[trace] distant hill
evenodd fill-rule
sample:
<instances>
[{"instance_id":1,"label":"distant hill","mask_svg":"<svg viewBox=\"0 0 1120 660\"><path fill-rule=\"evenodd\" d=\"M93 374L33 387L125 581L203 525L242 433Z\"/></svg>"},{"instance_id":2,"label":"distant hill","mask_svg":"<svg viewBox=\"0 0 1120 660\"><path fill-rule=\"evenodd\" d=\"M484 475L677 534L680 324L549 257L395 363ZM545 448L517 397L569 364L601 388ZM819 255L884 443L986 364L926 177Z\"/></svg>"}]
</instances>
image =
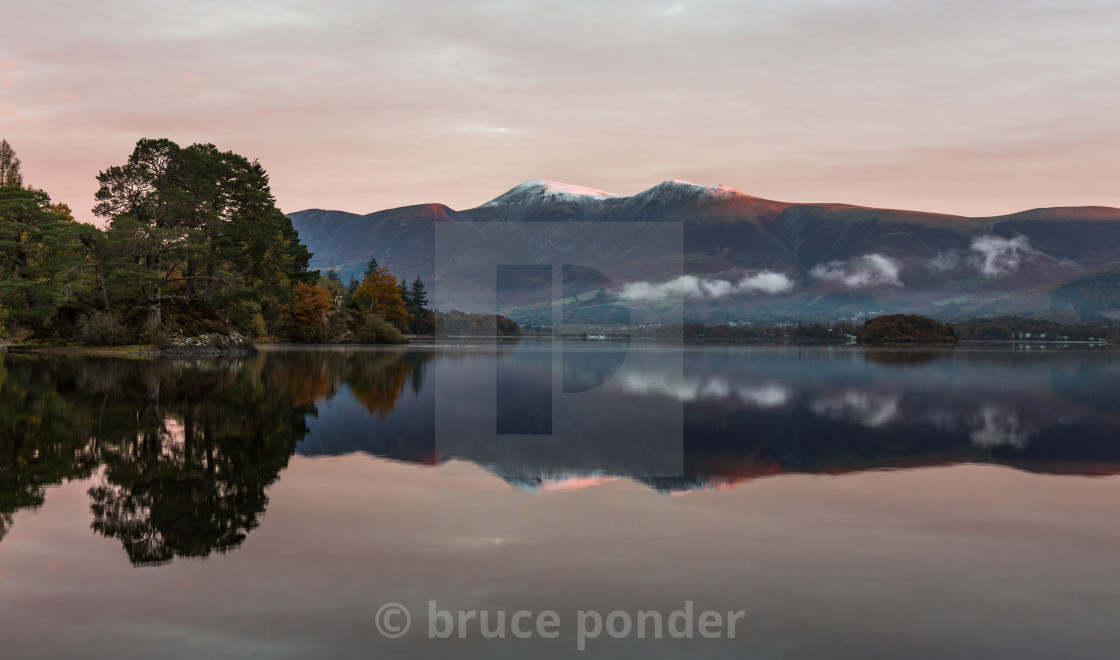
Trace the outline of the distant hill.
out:
<instances>
[{"instance_id":1,"label":"distant hill","mask_svg":"<svg viewBox=\"0 0 1120 660\"><path fill-rule=\"evenodd\" d=\"M685 272L700 281L726 282L731 286L710 289L718 294L689 297L686 316L710 321L745 317L829 319L888 313L921 313L949 321L987 313L1060 314L1068 321L1120 315L1120 301L1112 285L1120 258L1120 209L1105 207L1069 207L1032 210L1005 216L981 218L834 204L796 204L756 198L731 188L667 181L630 197L536 179L520 185L477 208L457 211L440 204L410 206L363 215L315 209L289 214L296 229L314 254L313 267L336 269L343 278L359 275L370 255L405 277L432 278L436 223L555 222L683 222ZM624 243L603 249L628 249ZM757 281L781 286L754 286Z\"/></svg>"}]
</instances>

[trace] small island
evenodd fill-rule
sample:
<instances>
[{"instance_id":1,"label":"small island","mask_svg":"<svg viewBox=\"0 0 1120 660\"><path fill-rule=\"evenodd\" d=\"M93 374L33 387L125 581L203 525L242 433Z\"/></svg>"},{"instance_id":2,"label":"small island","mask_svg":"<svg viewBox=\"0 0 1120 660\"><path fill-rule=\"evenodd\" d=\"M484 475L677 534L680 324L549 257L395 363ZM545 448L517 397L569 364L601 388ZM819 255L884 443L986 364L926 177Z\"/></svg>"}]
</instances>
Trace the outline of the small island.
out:
<instances>
[{"instance_id":1,"label":"small island","mask_svg":"<svg viewBox=\"0 0 1120 660\"><path fill-rule=\"evenodd\" d=\"M859 335L859 343L865 345L919 345L924 346L937 345L948 346L957 344L958 340L952 327L927 317L916 315L895 314L871 318L862 328Z\"/></svg>"}]
</instances>

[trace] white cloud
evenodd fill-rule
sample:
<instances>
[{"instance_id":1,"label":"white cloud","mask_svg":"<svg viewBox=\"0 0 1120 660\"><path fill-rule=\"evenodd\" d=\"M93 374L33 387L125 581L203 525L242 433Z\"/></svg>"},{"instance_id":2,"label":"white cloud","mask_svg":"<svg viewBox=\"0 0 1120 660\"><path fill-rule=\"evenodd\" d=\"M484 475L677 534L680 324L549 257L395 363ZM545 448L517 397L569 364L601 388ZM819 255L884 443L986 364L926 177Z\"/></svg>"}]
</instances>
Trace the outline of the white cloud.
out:
<instances>
[{"instance_id":1,"label":"white cloud","mask_svg":"<svg viewBox=\"0 0 1120 660\"><path fill-rule=\"evenodd\" d=\"M948 272L956 269L960 264L961 260L961 256L957 250L951 250L950 251L938 252L934 257L926 259L924 263L929 270L938 273Z\"/></svg>"},{"instance_id":2,"label":"white cloud","mask_svg":"<svg viewBox=\"0 0 1120 660\"><path fill-rule=\"evenodd\" d=\"M744 277L735 285L739 291L750 292L760 292L770 294L783 293L793 288L793 282L786 275L770 271L761 271Z\"/></svg>"},{"instance_id":3,"label":"white cloud","mask_svg":"<svg viewBox=\"0 0 1120 660\"><path fill-rule=\"evenodd\" d=\"M839 282L850 288L859 288L884 285L903 286L899 278L901 266L898 262L884 255L873 253L854 258L846 262L836 261L819 264L810 271L813 276L821 279Z\"/></svg>"},{"instance_id":4,"label":"white cloud","mask_svg":"<svg viewBox=\"0 0 1120 660\"><path fill-rule=\"evenodd\" d=\"M740 399L746 403L762 408L783 407L792 397L792 392L789 388L777 383L769 383L744 387L737 392Z\"/></svg>"},{"instance_id":5,"label":"white cloud","mask_svg":"<svg viewBox=\"0 0 1120 660\"><path fill-rule=\"evenodd\" d=\"M726 378L719 376L699 378L691 378L661 374L632 373L627 375L622 382L623 389L630 393L645 395L657 394L667 396L683 403L702 401L728 400L734 396L743 403L760 408L774 408L786 405L793 397L793 391L784 385L773 382L748 384L736 387Z\"/></svg>"},{"instance_id":6,"label":"white cloud","mask_svg":"<svg viewBox=\"0 0 1120 660\"><path fill-rule=\"evenodd\" d=\"M983 274L989 277L996 277L1005 275L1015 271L1020 267L1027 256L1037 253L1029 244L1027 239L1023 236L1008 239L993 235L976 238L970 247L976 254L976 264Z\"/></svg>"},{"instance_id":7,"label":"white cloud","mask_svg":"<svg viewBox=\"0 0 1120 660\"><path fill-rule=\"evenodd\" d=\"M1004 445L1019 449L1025 448L1033 431L1021 422L1017 413L994 405L985 405L980 412L972 421L972 428L970 436L973 444L983 449L991 449Z\"/></svg>"},{"instance_id":8,"label":"white cloud","mask_svg":"<svg viewBox=\"0 0 1120 660\"><path fill-rule=\"evenodd\" d=\"M845 419L872 428L877 428L893 422L900 417L900 395L881 395L855 390L848 390L840 396L823 397L813 402L810 407L814 413L835 420Z\"/></svg>"},{"instance_id":9,"label":"white cloud","mask_svg":"<svg viewBox=\"0 0 1120 660\"><path fill-rule=\"evenodd\" d=\"M775 294L785 292L793 288L793 282L786 275L770 271L760 271L745 276L736 282L724 279L699 277L692 275L683 275L667 281L658 283L648 282L637 282L625 284L620 293L621 298L630 301L657 301L673 298L709 298L718 299L741 293L758 293Z\"/></svg>"}]
</instances>

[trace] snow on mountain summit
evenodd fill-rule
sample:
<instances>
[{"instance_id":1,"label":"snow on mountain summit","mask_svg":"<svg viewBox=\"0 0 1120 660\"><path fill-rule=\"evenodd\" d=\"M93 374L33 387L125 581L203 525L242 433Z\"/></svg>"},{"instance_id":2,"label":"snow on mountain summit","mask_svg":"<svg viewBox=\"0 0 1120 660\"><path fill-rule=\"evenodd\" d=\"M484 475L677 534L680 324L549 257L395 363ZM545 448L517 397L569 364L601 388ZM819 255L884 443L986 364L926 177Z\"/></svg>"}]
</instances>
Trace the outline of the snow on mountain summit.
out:
<instances>
[{"instance_id":1,"label":"snow on mountain summit","mask_svg":"<svg viewBox=\"0 0 1120 660\"><path fill-rule=\"evenodd\" d=\"M735 188L723 185L710 185L706 186L680 180L667 180L638 195L644 195L651 193L658 195L664 195L691 196L699 198L751 197Z\"/></svg>"},{"instance_id":2,"label":"snow on mountain summit","mask_svg":"<svg viewBox=\"0 0 1120 660\"><path fill-rule=\"evenodd\" d=\"M738 197L750 197L736 189L721 185L703 186L680 180L667 180L632 196L618 195L595 189L544 179L533 179L517 186L487 203L482 207L503 207L561 203L592 204L610 200L624 201L628 200L639 203L676 201Z\"/></svg>"},{"instance_id":3,"label":"snow on mountain summit","mask_svg":"<svg viewBox=\"0 0 1120 660\"><path fill-rule=\"evenodd\" d=\"M552 202L583 198L593 199L600 198L611 198L616 196L605 191L543 179L533 179L517 186L482 206L487 207L513 205L522 205L528 203Z\"/></svg>"}]
</instances>

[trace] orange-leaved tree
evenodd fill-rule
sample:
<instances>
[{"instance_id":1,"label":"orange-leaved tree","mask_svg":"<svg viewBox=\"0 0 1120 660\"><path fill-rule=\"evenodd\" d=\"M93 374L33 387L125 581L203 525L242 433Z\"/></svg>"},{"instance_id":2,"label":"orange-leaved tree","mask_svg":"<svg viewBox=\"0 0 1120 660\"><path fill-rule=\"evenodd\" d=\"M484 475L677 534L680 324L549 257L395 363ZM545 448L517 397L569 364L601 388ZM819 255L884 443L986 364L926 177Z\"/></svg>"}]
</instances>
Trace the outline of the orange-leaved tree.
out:
<instances>
[{"instance_id":1,"label":"orange-leaved tree","mask_svg":"<svg viewBox=\"0 0 1120 660\"><path fill-rule=\"evenodd\" d=\"M310 341L314 339L323 323L324 317L333 306L333 298L330 291L320 286L300 282L293 289L294 298L292 303L283 307L283 311L293 325L292 332L294 338L304 341Z\"/></svg>"},{"instance_id":2,"label":"orange-leaved tree","mask_svg":"<svg viewBox=\"0 0 1120 660\"><path fill-rule=\"evenodd\" d=\"M387 267L381 266L366 277L354 292L352 298L361 309L371 311L401 330L406 332L413 317L406 309L405 303L401 295L399 284Z\"/></svg>"}]
</instances>

